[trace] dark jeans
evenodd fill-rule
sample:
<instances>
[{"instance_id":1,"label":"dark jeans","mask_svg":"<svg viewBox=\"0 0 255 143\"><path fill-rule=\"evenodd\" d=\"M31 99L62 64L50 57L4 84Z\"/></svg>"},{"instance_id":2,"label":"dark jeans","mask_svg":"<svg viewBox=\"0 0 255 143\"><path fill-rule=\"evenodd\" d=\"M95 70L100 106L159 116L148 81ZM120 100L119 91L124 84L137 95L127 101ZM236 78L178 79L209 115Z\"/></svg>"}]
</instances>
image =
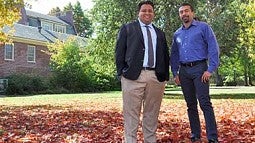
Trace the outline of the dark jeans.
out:
<instances>
[{"instance_id":1,"label":"dark jeans","mask_svg":"<svg viewBox=\"0 0 255 143\"><path fill-rule=\"evenodd\" d=\"M186 66L181 66L179 74L180 81L181 83L181 87L187 104L188 110L187 108L189 120L190 122L191 132L193 136L200 137L201 133L201 128L197 104L197 99L199 102L200 107L202 110L204 115L206 126L207 139L218 139L217 133L217 129L215 117L211 101L210 102L209 89L209 82L205 83L201 81L202 74L207 70L207 64L206 62L198 64L192 67Z\"/></svg>"}]
</instances>

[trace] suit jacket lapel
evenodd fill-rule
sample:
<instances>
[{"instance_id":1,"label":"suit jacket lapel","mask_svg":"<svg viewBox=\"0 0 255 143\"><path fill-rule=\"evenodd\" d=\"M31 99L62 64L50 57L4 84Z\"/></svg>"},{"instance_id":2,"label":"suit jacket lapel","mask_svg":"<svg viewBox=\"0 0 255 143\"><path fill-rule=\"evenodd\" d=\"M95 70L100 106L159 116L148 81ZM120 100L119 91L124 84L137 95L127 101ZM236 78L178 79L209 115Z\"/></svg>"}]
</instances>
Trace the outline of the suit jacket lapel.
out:
<instances>
[{"instance_id":1,"label":"suit jacket lapel","mask_svg":"<svg viewBox=\"0 0 255 143\"><path fill-rule=\"evenodd\" d=\"M158 55L158 49L157 51L158 47L158 44L159 40L158 42L159 37L158 36L160 36L159 32L157 27L152 24L157 36L156 40L156 55ZM157 59L159 56L156 56Z\"/></svg>"},{"instance_id":2,"label":"suit jacket lapel","mask_svg":"<svg viewBox=\"0 0 255 143\"><path fill-rule=\"evenodd\" d=\"M144 40L142 30L140 24L138 20L136 20L135 23L135 29L137 32L139 40L141 40L141 41L143 44L144 46Z\"/></svg>"}]
</instances>

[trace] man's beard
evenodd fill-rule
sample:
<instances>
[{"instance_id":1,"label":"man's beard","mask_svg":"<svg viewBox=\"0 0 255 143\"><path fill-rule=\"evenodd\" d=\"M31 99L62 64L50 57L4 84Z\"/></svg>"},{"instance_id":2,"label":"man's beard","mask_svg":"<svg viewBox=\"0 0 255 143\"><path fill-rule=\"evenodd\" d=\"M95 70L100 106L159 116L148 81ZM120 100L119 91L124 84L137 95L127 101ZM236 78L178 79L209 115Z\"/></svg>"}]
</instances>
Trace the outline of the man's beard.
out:
<instances>
[{"instance_id":1,"label":"man's beard","mask_svg":"<svg viewBox=\"0 0 255 143\"><path fill-rule=\"evenodd\" d=\"M184 23L188 23L190 20L189 21L189 16L184 16L183 15L182 20Z\"/></svg>"}]
</instances>

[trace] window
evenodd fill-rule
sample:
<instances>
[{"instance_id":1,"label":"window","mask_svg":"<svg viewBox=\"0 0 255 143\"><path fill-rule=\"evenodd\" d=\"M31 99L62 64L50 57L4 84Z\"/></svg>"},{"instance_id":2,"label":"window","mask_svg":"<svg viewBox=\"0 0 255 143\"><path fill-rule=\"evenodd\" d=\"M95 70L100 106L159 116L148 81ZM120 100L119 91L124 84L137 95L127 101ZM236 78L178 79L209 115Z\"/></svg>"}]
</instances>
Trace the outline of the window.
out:
<instances>
[{"instance_id":1,"label":"window","mask_svg":"<svg viewBox=\"0 0 255 143\"><path fill-rule=\"evenodd\" d=\"M62 33L66 33L66 29L65 26L59 25L56 24L54 28L54 31Z\"/></svg>"},{"instance_id":2,"label":"window","mask_svg":"<svg viewBox=\"0 0 255 143\"><path fill-rule=\"evenodd\" d=\"M53 24L48 22L42 21L41 25L42 23L42 28L45 30L51 30L52 32L53 28Z\"/></svg>"},{"instance_id":3,"label":"window","mask_svg":"<svg viewBox=\"0 0 255 143\"><path fill-rule=\"evenodd\" d=\"M5 60L14 60L14 44L12 43L5 43Z\"/></svg>"},{"instance_id":4,"label":"window","mask_svg":"<svg viewBox=\"0 0 255 143\"><path fill-rule=\"evenodd\" d=\"M27 61L30 62L35 62L35 55L36 51L35 46L28 45L27 52Z\"/></svg>"}]
</instances>

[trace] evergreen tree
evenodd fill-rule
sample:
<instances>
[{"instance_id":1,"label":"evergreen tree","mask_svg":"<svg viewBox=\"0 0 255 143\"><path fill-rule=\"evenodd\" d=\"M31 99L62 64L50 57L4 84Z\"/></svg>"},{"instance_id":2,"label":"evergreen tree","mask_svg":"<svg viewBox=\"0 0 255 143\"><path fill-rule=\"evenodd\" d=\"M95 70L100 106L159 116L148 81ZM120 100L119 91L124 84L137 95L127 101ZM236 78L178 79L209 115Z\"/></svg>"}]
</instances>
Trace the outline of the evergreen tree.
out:
<instances>
[{"instance_id":1,"label":"evergreen tree","mask_svg":"<svg viewBox=\"0 0 255 143\"><path fill-rule=\"evenodd\" d=\"M78 0L74 6L74 10L73 8L74 14L74 22L76 29L78 35L82 37L86 37L87 38L91 36L92 32L92 24L88 18L86 17L85 16L85 15L82 9L79 1Z\"/></svg>"},{"instance_id":2,"label":"evergreen tree","mask_svg":"<svg viewBox=\"0 0 255 143\"><path fill-rule=\"evenodd\" d=\"M61 13L61 9L58 7L51 9L51 11L47 14L50 15L54 16L58 13Z\"/></svg>"},{"instance_id":3,"label":"evergreen tree","mask_svg":"<svg viewBox=\"0 0 255 143\"><path fill-rule=\"evenodd\" d=\"M73 11L73 7L70 1L68 4L68 5L65 6L63 11L65 12L66 11L71 11L69 10Z\"/></svg>"}]
</instances>

